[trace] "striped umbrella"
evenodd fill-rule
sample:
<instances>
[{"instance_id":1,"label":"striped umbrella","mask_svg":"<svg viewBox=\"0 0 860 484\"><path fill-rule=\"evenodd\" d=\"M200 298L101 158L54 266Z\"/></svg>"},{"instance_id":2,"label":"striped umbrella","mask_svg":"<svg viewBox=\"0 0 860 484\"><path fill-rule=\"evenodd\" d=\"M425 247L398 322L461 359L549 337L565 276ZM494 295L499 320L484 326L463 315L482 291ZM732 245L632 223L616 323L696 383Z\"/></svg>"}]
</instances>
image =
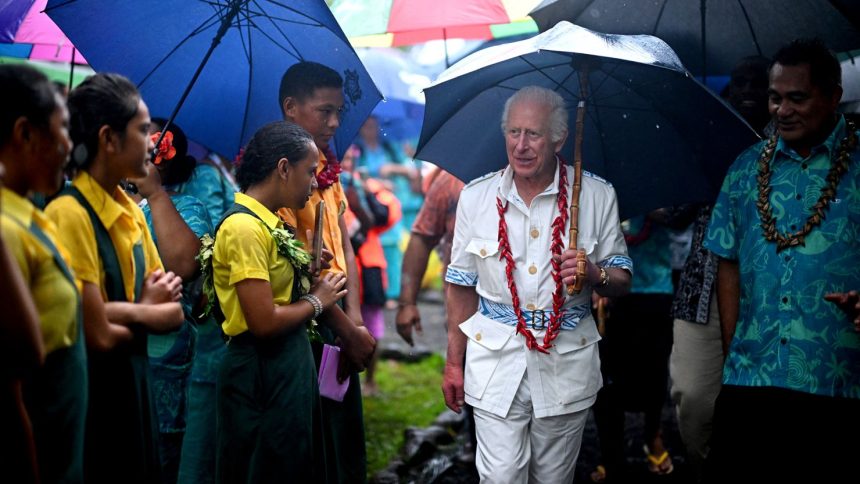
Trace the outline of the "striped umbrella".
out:
<instances>
[{"instance_id":1,"label":"striped umbrella","mask_svg":"<svg viewBox=\"0 0 860 484\"><path fill-rule=\"evenodd\" d=\"M329 6L354 47L384 47L409 45L434 40L443 40L451 38L476 39L492 39L528 33L537 33L537 27L533 20L527 16L528 12L538 4L540 0L334 0Z\"/></svg>"}]
</instances>

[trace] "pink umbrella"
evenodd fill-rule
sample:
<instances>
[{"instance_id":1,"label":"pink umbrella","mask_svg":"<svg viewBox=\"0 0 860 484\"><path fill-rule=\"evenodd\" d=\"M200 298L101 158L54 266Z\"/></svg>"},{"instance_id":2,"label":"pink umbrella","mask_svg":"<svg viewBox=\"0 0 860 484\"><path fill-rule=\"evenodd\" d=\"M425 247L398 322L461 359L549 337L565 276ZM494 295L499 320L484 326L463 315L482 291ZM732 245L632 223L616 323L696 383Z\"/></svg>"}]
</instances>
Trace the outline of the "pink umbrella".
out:
<instances>
[{"instance_id":1,"label":"pink umbrella","mask_svg":"<svg viewBox=\"0 0 860 484\"><path fill-rule=\"evenodd\" d=\"M0 0L0 43L16 44L17 55L13 52L12 56L21 56L36 60L43 60L68 63L87 64L86 60L75 49L73 45L61 30L44 12L47 0Z\"/></svg>"}]
</instances>

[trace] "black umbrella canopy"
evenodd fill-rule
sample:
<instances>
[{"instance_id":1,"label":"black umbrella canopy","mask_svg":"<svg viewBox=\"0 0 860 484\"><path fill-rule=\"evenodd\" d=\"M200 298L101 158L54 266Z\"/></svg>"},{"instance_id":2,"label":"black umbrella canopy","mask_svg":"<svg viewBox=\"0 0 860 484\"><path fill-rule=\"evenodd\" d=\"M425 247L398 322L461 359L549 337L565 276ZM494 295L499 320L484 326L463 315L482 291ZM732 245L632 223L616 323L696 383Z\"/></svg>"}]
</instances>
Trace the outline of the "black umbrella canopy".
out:
<instances>
[{"instance_id":1,"label":"black umbrella canopy","mask_svg":"<svg viewBox=\"0 0 860 484\"><path fill-rule=\"evenodd\" d=\"M751 55L773 56L780 47L794 39L804 37L820 37L831 50L839 52L860 48L860 7L855 0L545 0L530 14L543 32L563 20L597 31L616 34L647 34L661 38L673 48L687 69L698 75L727 75L738 60Z\"/></svg>"},{"instance_id":2,"label":"black umbrella canopy","mask_svg":"<svg viewBox=\"0 0 860 484\"><path fill-rule=\"evenodd\" d=\"M665 43L651 36L626 36L599 34L562 21L551 30L527 40L494 47L473 54L446 70L432 86L426 89L425 117L416 157L435 163L465 181L504 167L508 161L500 125L504 102L519 88L533 84L555 90L565 99L570 117L568 123L570 134L562 153L569 163L573 159L574 123L578 102L584 99L587 111L583 140L583 168L609 180L617 189L621 217L627 217L657 208L691 202L713 200L729 165L742 150L758 139L752 129L722 101L684 70L677 57ZM582 98L580 79L587 79L587 94Z\"/></svg>"}]
</instances>

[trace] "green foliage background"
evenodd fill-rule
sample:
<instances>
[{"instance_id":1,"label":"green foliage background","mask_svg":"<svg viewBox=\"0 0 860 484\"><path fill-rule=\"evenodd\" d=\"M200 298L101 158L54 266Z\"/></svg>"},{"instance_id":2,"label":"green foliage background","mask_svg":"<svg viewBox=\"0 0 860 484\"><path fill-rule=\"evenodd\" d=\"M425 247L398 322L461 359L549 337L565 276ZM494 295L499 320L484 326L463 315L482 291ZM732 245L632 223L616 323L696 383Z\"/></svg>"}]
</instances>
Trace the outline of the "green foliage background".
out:
<instances>
[{"instance_id":1,"label":"green foliage background","mask_svg":"<svg viewBox=\"0 0 860 484\"><path fill-rule=\"evenodd\" d=\"M408 427L427 427L445 408L441 390L442 373L445 361L441 355L435 354L416 363L407 363L390 360L380 360L377 367L376 379L380 390L378 395L364 398L364 413L368 461L368 477L385 468L391 460L398 456L404 442L404 430Z\"/></svg>"}]
</instances>

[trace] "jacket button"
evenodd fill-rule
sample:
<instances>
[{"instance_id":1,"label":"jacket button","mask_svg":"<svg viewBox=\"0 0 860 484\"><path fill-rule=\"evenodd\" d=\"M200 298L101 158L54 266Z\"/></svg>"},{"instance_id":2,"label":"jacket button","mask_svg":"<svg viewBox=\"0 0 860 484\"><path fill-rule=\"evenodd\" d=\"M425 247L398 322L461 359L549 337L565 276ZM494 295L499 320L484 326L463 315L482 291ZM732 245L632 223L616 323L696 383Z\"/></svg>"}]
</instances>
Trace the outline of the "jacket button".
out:
<instances>
[{"instance_id":1,"label":"jacket button","mask_svg":"<svg viewBox=\"0 0 860 484\"><path fill-rule=\"evenodd\" d=\"M584 346L587 342L586 338L584 337L582 337L580 342L581 346Z\"/></svg>"},{"instance_id":2,"label":"jacket button","mask_svg":"<svg viewBox=\"0 0 860 484\"><path fill-rule=\"evenodd\" d=\"M536 274L537 270L536 266L533 265L529 267L528 272L533 275Z\"/></svg>"},{"instance_id":3,"label":"jacket button","mask_svg":"<svg viewBox=\"0 0 860 484\"><path fill-rule=\"evenodd\" d=\"M539 230L535 228L533 228L530 232L531 237L536 239L537 238L539 237Z\"/></svg>"},{"instance_id":4,"label":"jacket button","mask_svg":"<svg viewBox=\"0 0 860 484\"><path fill-rule=\"evenodd\" d=\"M480 249L480 256L482 257L486 257L487 253L485 249L481 248L483 249Z\"/></svg>"},{"instance_id":5,"label":"jacket button","mask_svg":"<svg viewBox=\"0 0 860 484\"><path fill-rule=\"evenodd\" d=\"M534 304L530 303L528 305L527 303L526 309L530 311L534 311L536 308L536 306Z\"/></svg>"},{"instance_id":6,"label":"jacket button","mask_svg":"<svg viewBox=\"0 0 860 484\"><path fill-rule=\"evenodd\" d=\"M475 334L475 339L476 341L480 341L482 338L482 336L480 332L479 332Z\"/></svg>"}]
</instances>

